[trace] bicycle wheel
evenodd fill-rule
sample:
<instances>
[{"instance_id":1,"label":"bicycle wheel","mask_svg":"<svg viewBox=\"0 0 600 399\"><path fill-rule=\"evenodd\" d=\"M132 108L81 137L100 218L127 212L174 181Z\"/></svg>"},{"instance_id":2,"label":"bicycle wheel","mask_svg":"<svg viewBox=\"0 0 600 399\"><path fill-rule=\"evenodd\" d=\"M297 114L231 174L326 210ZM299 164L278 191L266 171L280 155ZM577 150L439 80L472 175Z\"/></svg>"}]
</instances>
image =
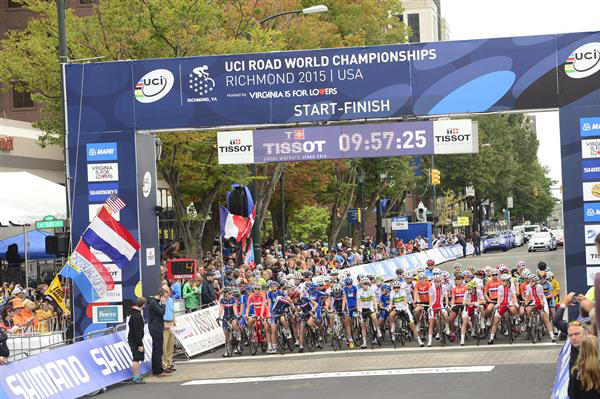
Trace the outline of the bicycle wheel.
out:
<instances>
[{"instance_id":1,"label":"bicycle wheel","mask_svg":"<svg viewBox=\"0 0 600 399\"><path fill-rule=\"evenodd\" d=\"M258 337L256 333L256 328L255 329L254 327L249 335L249 346L250 352L252 356L255 356L257 352L259 344L258 343Z\"/></svg>"},{"instance_id":2,"label":"bicycle wheel","mask_svg":"<svg viewBox=\"0 0 600 399\"><path fill-rule=\"evenodd\" d=\"M260 342L260 346L263 353L265 353L267 349L268 345L266 338L266 334L267 328L265 327L265 323L263 322L260 327L260 338L261 336Z\"/></svg>"},{"instance_id":3,"label":"bicycle wheel","mask_svg":"<svg viewBox=\"0 0 600 399\"><path fill-rule=\"evenodd\" d=\"M371 347L371 349L374 349L375 342L374 335L374 327L372 323L372 321L369 316L369 319L367 325L367 337L368 343Z\"/></svg>"},{"instance_id":4,"label":"bicycle wheel","mask_svg":"<svg viewBox=\"0 0 600 399\"><path fill-rule=\"evenodd\" d=\"M359 344L362 343L362 332L358 318L354 318L352 322L352 332L353 338L355 343Z\"/></svg>"},{"instance_id":5,"label":"bicycle wheel","mask_svg":"<svg viewBox=\"0 0 600 399\"><path fill-rule=\"evenodd\" d=\"M304 342L305 346L310 352L314 352L315 348L315 343L312 331L310 327L311 326L306 325L305 327L304 338Z\"/></svg>"},{"instance_id":6,"label":"bicycle wheel","mask_svg":"<svg viewBox=\"0 0 600 399\"><path fill-rule=\"evenodd\" d=\"M534 345L537 341L538 336L537 329L537 316L532 316L531 320L530 318L531 339L531 340Z\"/></svg>"},{"instance_id":7,"label":"bicycle wheel","mask_svg":"<svg viewBox=\"0 0 600 399\"><path fill-rule=\"evenodd\" d=\"M294 351L295 343L295 335L294 328L291 328L291 323L290 325L290 338L287 339L287 345L290 352L292 352Z\"/></svg>"},{"instance_id":8,"label":"bicycle wheel","mask_svg":"<svg viewBox=\"0 0 600 399\"><path fill-rule=\"evenodd\" d=\"M406 327L406 321L402 318L401 323L397 323L396 330L399 336L400 342L403 347L405 345L407 336L406 335L407 328Z\"/></svg>"},{"instance_id":9,"label":"bicycle wheel","mask_svg":"<svg viewBox=\"0 0 600 399\"><path fill-rule=\"evenodd\" d=\"M480 324L479 317L475 314L471 319L471 327L475 336L477 345L479 346L480 342Z\"/></svg>"},{"instance_id":10,"label":"bicycle wheel","mask_svg":"<svg viewBox=\"0 0 600 399\"><path fill-rule=\"evenodd\" d=\"M282 355L285 353L286 345L285 333L284 332L282 327L278 325L277 332L277 348L278 352Z\"/></svg>"},{"instance_id":11,"label":"bicycle wheel","mask_svg":"<svg viewBox=\"0 0 600 399\"><path fill-rule=\"evenodd\" d=\"M241 333L240 333L236 343L236 347L238 356L242 355L245 346L244 343L244 336L245 334L243 329Z\"/></svg>"},{"instance_id":12,"label":"bicycle wheel","mask_svg":"<svg viewBox=\"0 0 600 399\"><path fill-rule=\"evenodd\" d=\"M514 340L514 329L512 323L512 318L509 312L508 315L506 317L506 327L508 332L508 336L510 344L513 344Z\"/></svg>"},{"instance_id":13,"label":"bicycle wheel","mask_svg":"<svg viewBox=\"0 0 600 399\"><path fill-rule=\"evenodd\" d=\"M537 324L538 342L541 342L543 333L545 328L543 324L542 323L541 318L538 314L537 320L538 322Z\"/></svg>"},{"instance_id":14,"label":"bicycle wheel","mask_svg":"<svg viewBox=\"0 0 600 399\"><path fill-rule=\"evenodd\" d=\"M446 341L446 335L444 329L444 320L442 316L441 315L441 310L438 314L437 323L437 329L440 336L440 342L443 348L444 345L445 347Z\"/></svg>"}]
</instances>

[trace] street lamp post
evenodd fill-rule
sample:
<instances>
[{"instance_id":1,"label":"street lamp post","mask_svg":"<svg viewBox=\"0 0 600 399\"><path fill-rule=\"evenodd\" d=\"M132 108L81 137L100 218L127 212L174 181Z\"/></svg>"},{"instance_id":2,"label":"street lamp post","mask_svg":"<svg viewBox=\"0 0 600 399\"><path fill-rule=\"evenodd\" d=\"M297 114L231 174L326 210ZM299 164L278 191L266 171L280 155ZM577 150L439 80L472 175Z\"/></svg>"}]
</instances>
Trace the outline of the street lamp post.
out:
<instances>
[{"instance_id":1,"label":"street lamp post","mask_svg":"<svg viewBox=\"0 0 600 399\"><path fill-rule=\"evenodd\" d=\"M361 226L361 241L364 241L364 216L365 218L364 211L364 187L365 175L364 171L361 171L358 176L359 188L360 193L359 200L360 204Z\"/></svg>"},{"instance_id":2,"label":"street lamp post","mask_svg":"<svg viewBox=\"0 0 600 399\"><path fill-rule=\"evenodd\" d=\"M259 21L258 24L261 25L275 18L286 15L295 14L306 14L304 15L326 12L328 11L328 7L324 5L317 5L299 10L295 10L278 13L265 18ZM260 230L255 223L252 231L252 235L254 250L255 264L261 264L261 234ZM255 205L258 201L257 172L257 164L251 164L251 170L253 178L251 186L251 192ZM283 188L282 189L282 211L283 209ZM249 41L251 37L248 33L246 36ZM282 248L284 251L284 242L282 239ZM282 174L281 183L283 187L283 175ZM285 230L282 236L285 237ZM283 211L282 213L282 221L283 219Z\"/></svg>"}]
</instances>

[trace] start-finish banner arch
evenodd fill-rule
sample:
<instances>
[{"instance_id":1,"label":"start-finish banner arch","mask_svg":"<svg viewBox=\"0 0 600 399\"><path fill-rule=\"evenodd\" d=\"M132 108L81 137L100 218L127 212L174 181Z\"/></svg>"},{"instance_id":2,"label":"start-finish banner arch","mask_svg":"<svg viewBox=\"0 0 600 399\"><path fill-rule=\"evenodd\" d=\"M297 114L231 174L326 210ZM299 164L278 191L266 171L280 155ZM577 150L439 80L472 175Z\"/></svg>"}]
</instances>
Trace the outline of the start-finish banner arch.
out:
<instances>
[{"instance_id":1,"label":"start-finish banner arch","mask_svg":"<svg viewBox=\"0 0 600 399\"><path fill-rule=\"evenodd\" d=\"M585 170L593 170L600 153L600 33L593 32L497 39L215 56L66 65L64 69L67 107L68 163L72 210L72 235L75 242L84 230L95 207L104 200L103 193L118 192L128 205L120 220L142 243L142 251L123 272L120 294L101 299L106 303L121 305L133 300L137 281L143 280L143 293L148 296L158 285L159 261L155 207L156 175L151 137L137 132L244 126L268 126L322 122L560 108L563 163L566 257L569 290L584 291L589 282L587 276L600 261L586 246L586 232L600 222L600 203L592 202L597 197L584 196L583 179L600 184L600 177ZM105 327L91 322L92 307L76 295L76 333ZM591 199L584 214L583 198Z\"/></svg>"}]
</instances>

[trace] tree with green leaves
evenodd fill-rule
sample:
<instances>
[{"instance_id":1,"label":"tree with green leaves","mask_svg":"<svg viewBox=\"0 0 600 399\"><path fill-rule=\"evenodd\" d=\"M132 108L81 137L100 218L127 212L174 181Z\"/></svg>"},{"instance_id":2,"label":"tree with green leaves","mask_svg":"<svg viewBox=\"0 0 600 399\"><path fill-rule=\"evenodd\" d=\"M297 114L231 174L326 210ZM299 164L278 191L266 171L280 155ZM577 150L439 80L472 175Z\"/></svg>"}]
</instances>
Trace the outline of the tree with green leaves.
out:
<instances>
[{"instance_id":1,"label":"tree with green leaves","mask_svg":"<svg viewBox=\"0 0 600 399\"><path fill-rule=\"evenodd\" d=\"M321 2L329 7L329 13L311 16L284 16L260 25L259 21L270 15L289 10L298 10L316 4L314 0L98 0L93 6L93 16L77 17L72 9L66 11L67 55L71 62L84 59L103 61L172 57L179 57L370 45L405 42L407 32L404 24L397 17L401 12L400 2L393 0L329 0ZM42 145L62 144L63 140L60 71L58 60L58 33L55 3L44 0L13 0L21 2L36 15L24 30L7 32L0 43L0 82L4 87L15 86L17 90L30 90L34 101L42 106L42 118L34 125L45 132L40 141ZM248 170L243 167L218 166L212 146L215 142L214 133L205 133L192 137L187 133L169 133L161 136L165 144L165 156L158 168L172 191L179 232L184 241L188 256L199 256L202 252L201 244L207 228L206 222L217 198L222 198L230 182L248 182ZM271 197L285 165L264 165L259 170L256 226L260 227L267 213ZM199 214L191 221L184 210L190 202L195 204Z\"/></svg>"}]
</instances>

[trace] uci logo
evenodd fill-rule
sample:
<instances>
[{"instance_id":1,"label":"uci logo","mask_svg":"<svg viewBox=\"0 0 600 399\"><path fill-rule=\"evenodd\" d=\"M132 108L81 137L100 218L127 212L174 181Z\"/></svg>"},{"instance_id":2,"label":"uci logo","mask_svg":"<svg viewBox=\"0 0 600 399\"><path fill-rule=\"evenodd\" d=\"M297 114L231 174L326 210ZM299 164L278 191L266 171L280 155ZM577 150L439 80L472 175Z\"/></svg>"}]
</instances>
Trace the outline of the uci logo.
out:
<instances>
[{"instance_id":1,"label":"uci logo","mask_svg":"<svg viewBox=\"0 0 600 399\"><path fill-rule=\"evenodd\" d=\"M564 65L565 72L569 77L577 79L588 77L600 70L600 42L592 42L581 46L571 53Z\"/></svg>"},{"instance_id":2,"label":"uci logo","mask_svg":"<svg viewBox=\"0 0 600 399\"><path fill-rule=\"evenodd\" d=\"M168 94L172 88L174 83L174 77L172 72L166 69L157 69L146 74L138 81L135 87L135 96L136 100L142 103L151 103L159 100Z\"/></svg>"}]
</instances>

